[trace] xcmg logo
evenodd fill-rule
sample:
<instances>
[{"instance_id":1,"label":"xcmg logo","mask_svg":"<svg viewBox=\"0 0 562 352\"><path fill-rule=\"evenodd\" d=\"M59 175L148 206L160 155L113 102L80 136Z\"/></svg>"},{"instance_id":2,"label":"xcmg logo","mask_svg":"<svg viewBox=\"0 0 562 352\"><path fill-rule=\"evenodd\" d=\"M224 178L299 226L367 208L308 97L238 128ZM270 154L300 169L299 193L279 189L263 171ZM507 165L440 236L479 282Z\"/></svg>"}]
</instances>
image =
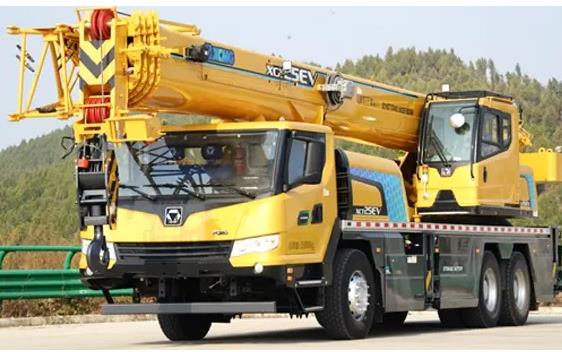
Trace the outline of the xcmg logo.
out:
<instances>
[{"instance_id":1,"label":"xcmg logo","mask_svg":"<svg viewBox=\"0 0 562 352\"><path fill-rule=\"evenodd\" d=\"M314 86L316 78L314 74L310 70L294 66L286 71L285 72L281 66L270 65L266 65L266 75L276 78L285 80L296 83L300 85L308 86L310 87Z\"/></svg>"},{"instance_id":2,"label":"xcmg logo","mask_svg":"<svg viewBox=\"0 0 562 352\"><path fill-rule=\"evenodd\" d=\"M164 224L168 226L178 226L182 224L183 217L182 214L183 212L183 208L179 206L175 207L167 207L165 208L164 219Z\"/></svg>"}]
</instances>

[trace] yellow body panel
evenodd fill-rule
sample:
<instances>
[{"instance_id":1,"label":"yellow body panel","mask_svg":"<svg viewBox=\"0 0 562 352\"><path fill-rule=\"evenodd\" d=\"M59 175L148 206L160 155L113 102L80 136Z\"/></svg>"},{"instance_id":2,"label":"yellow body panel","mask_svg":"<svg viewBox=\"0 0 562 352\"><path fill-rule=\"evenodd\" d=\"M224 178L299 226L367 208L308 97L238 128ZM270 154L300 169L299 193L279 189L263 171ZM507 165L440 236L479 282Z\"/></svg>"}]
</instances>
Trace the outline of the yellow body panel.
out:
<instances>
[{"instance_id":1,"label":"yellow body panel","mask_svg":"<svg viewBox=\"0 0 562 352\"><path fill-rule=\"evenodd\" d=\"M450 177L441 177L438 170L434 168L428 168L428 181L426 186L419 180L416 188L417 192L417 207L429 207L433 205L440 190L451 190L460 206L473 206L479 204L477 189L476 184L476 180L471 178L468 165L456 168Z\"/></svg>"},{"instance_id":2,"label":"yellow body panel","mask_svg":"<svg viewBox=\"0 0 562 352\"><path fill-rule=\"evenodd\" d=\"M360 213L356 212L352 213L352 220L361 221L383 221L388 219L388 215L379 215L378 210L383 208L384 204L384 196L381 191L375 187L362 182L353 180L352 185L353 205L356 206L370 207L374 210L368 213Z\"/></svg>"},{"instance_id":3,"label":"yellow body panel","mask_svg":"<svg viewBox=\"0 0 562 352\"><path fill-rule=\"evenodd\" d=\"M521 164L526 165L532 168L534 175L535 182L540 183L545 183L562 182L562 153L554 152L551 150L545 150L543 149L538 152L530 153L521 153L520 158Z\"/></svg>"},{"instance_id":4,"label":"yellow body panel","mask_svg":"<svg viewBox=\"0 0 562 352\"><path fill-rule=\"evenodd\" d=\"M197 124L175 125L166 125L162 126L162 133L181 132L210 131L234 131L238 130L242 131L275 129L282 130L294 130L327 134L332 134L332 131L329 127L307 123L287 121L263 121L259 122L224 122L213 124Z\"/></svg>"}]
</instances>

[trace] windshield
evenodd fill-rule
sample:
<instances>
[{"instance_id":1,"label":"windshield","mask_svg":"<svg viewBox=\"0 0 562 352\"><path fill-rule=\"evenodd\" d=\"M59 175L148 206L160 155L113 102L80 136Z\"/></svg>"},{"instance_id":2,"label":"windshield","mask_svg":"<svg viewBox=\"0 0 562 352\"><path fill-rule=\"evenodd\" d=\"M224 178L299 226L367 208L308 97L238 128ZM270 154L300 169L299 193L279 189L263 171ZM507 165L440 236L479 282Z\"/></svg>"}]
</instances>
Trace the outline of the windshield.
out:
<instances>
[{"instance_id":1,"label":"windshield","mask_svg":"<svg viewBox=\"0 0 562 352\"><path fill-rule=\"evenodd\" d=\"M153 200L158 196L184 195L201 199L212 197L244 196L252 199L261 194L273 192L276 159L279 131L232 132L210 132L206 131L169 134L152 143L137 142L120 144L115 150L119 165L120 197L125 196L143 197Z\"/></svg>"},{"instance_id":2,"label":"windshield","mask_svg":"<svg viewBox=\"0 0 562 352\"><path fill-rule=\"evenodd\" d=\"M423 157L423 163L430 163L439 162L447 166L452 162L469 162L471 158L472 146L472 137L476 112L476 102L450 103L433 103L429 109L428 116L424 138ZM465 121L463 125L459 127L452 127L450 121L450 117L457 112L464 116Z\"/></svg>"}]
</instances>

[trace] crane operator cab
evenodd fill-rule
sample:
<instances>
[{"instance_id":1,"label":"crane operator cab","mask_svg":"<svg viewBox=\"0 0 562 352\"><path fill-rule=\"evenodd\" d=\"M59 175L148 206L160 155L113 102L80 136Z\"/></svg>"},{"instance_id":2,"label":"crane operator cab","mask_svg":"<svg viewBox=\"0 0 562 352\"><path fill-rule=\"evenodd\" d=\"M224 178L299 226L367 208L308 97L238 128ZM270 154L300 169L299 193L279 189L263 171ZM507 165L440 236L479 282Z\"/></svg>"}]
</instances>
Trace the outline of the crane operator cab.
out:
<instances>
[{"instance_id":1,"label":"crane operator cab","mask_svg":"<svg viewBox=\"0 0 562 352\"><path fill-rule=\"evenodd\" d=\"M425 219L436 217L463 215L488 216L498 216L504 218L536 215L535 183L532 170L519 162L520 145L519 140L519 127L520 113L510 97L484 91L436 93L428 95L426 109L420 129L420 143L417 174L417 209L420 216Z\"/></svg>"}]
</instances>

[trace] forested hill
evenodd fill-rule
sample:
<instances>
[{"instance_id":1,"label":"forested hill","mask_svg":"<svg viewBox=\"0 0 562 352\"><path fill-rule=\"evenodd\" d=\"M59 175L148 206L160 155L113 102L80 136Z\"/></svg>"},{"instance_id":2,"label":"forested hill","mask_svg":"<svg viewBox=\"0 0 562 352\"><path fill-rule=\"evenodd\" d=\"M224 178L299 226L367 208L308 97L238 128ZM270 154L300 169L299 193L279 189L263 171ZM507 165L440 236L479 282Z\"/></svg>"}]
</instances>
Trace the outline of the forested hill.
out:
<instances>
[{"instance_id":1,"label":"forested hill","mask_svg":"<svg viewBox=\"0 0 562 352\"><path fill-rule=\"evenodd\" d=\"M70 128L64 128L28 141L23 141L20 145L2 150L0 156L0 244L40 244L44 243L57 244L78 243L77 230L77 212L74 206L75 198L72 157L62 160L63 151L60 146L60 140L62 136L68 136L72 133ZM12 128L18 128L18 124L12 124Z\"/></svg>"},{"instance_id":2,"label":"forested hill","mask_svg":"<svg viewBox=\"0 0 562 352\"><path fill-rule=\"evenodd\" d=\"M562 82L552 78L545 86L535 79L523 73L521 68L518 64L512 71L504 73L498 72L493 61L489 59L479 59L474 62L465 63L452 51L440 50L416 51L414 48L395 50L389 48L385 56L366 56L356 61L347 61L342 64L337 65L336 69L341 72L359 76L411 90L424 93L440 91L442 84L449 84L452 91L487 89L512 96L523 110L523 116L526 129L530 130L534 135L534 147L562 144Z\"/></svg>"},{"instance_id":3,"label":"forested hill","mask_svg":"<svg viewBox=\"0 0 562 352\"><path fill-rule=\"evenodd\" d=\"M492 60L480 59L474 62L464 62L452 51L439 50L417 51L412 48L396 50L389 49L385 56L366 56L356 61L347 61L336 66L337 70L420 92L440 91L442 83L450 84L451 90L488 89L514 96L524 111L525 127L534 134L534 147L562 145L562 82L552 79L544 85L525 74L517 65L511 72L501 73L497 71ZM61 161L60 137L71 134L71 130L66 128L0 151L0 243L78 243L72 157ZM562 186L547 187L540 197L541 218L535 224L562 224ZM19 125L13 124L10 128L17 129Z\"/></svg>"}]
</instances>

